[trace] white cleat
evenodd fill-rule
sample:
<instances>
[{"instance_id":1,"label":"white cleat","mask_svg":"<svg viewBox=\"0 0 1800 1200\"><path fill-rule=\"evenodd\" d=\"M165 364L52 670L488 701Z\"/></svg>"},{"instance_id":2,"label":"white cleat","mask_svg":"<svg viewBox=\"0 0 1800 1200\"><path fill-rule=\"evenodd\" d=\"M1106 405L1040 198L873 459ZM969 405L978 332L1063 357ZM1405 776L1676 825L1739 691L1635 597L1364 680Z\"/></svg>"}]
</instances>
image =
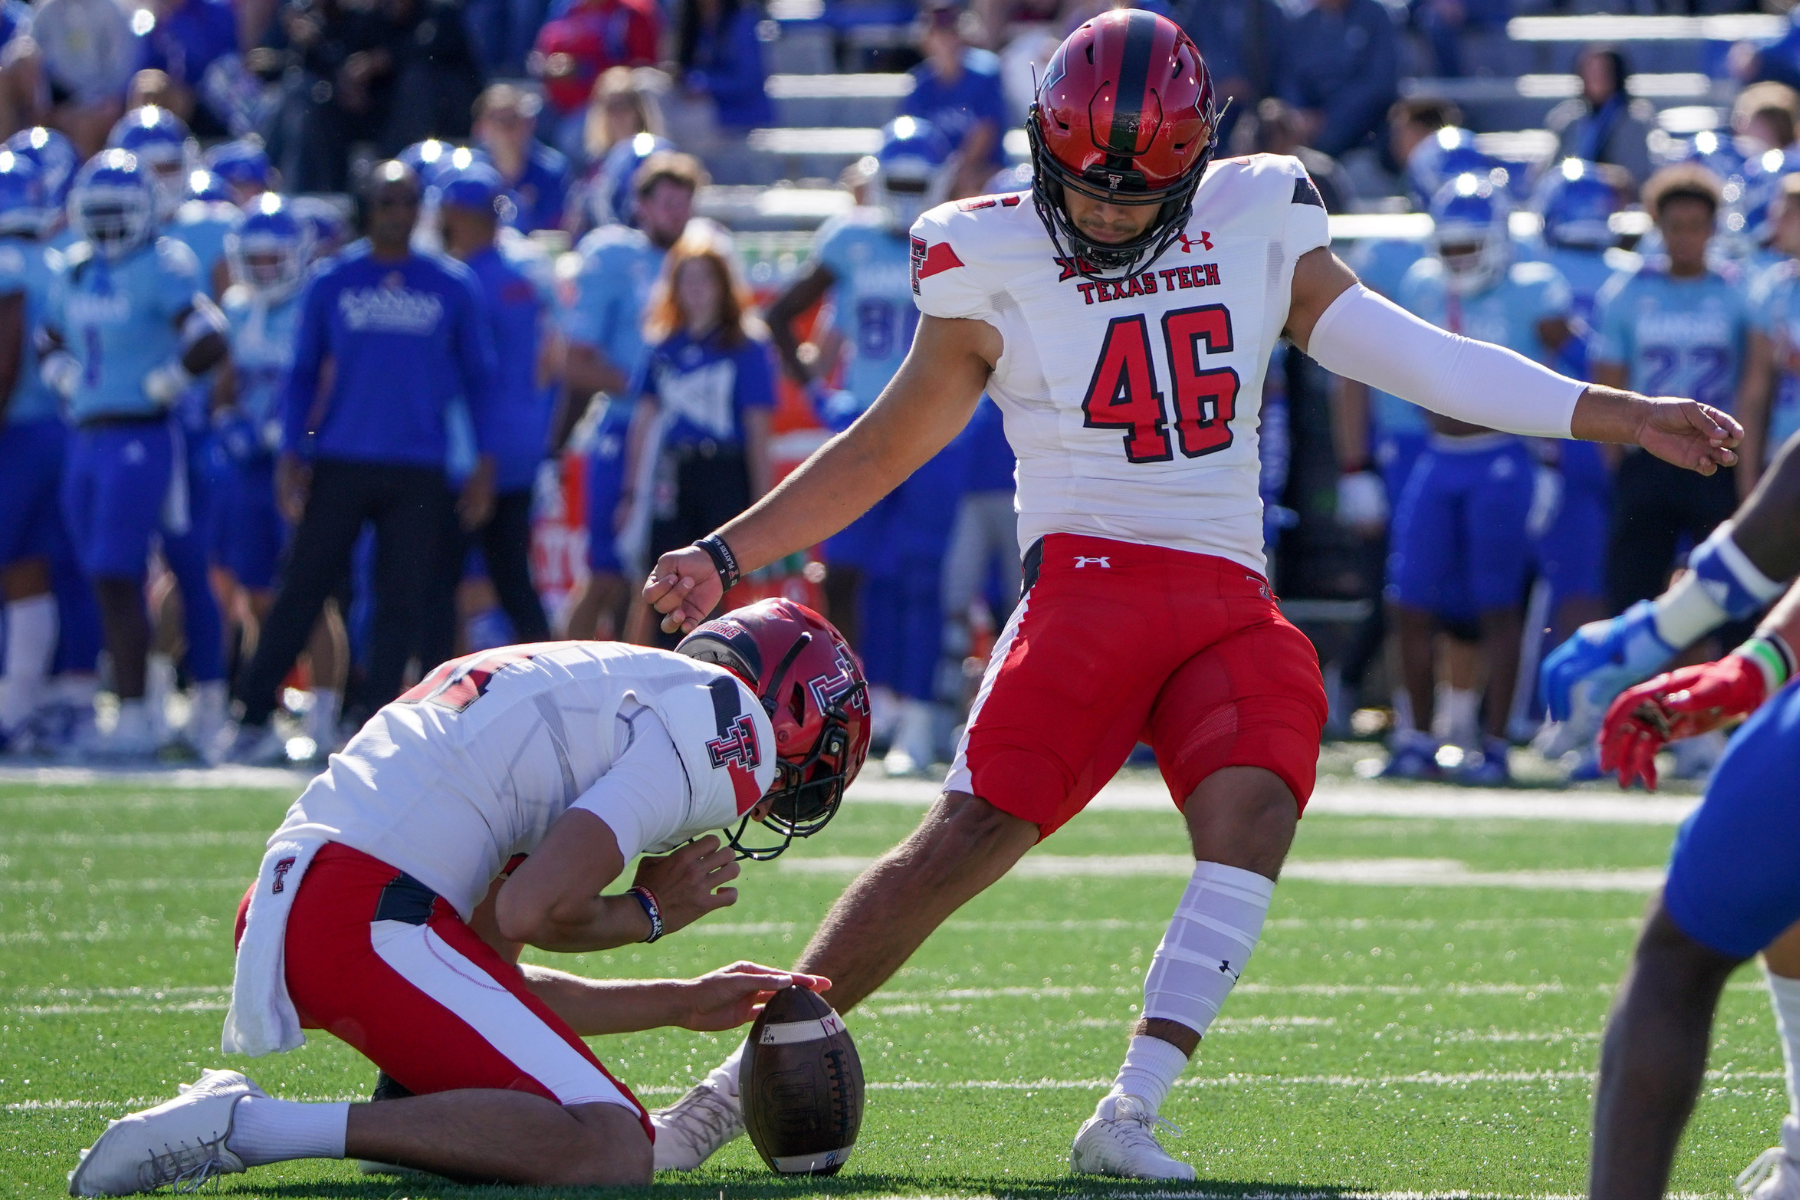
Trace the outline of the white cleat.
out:
<instances>
[{"instance_id":1,"label":"white cleat","mask_svg":"<svg viewBox=\"0 0 1800 1200\"><path fill-rule=\"evenodd\" d=\"M243 725L231 726L220 739L221 748L217 761L240 766L268 767L283 766L287 764L286 742L271 723L263 726Z\"/></svg>"},{"instance_id":2,"label":"white cleat","mask_svg":"<svg viewBox=\"0 0 1800 1200\"><path fill-rule=\"evenodd\" d=\"M248 1096L264 1096L263 1091L239 1072L208 1069L194 1085L181 1085L178 1098L112 1122L90 1149L82 1150L80 1164L68 1175L71 1196L119 1196L151 1191L172 1183L179 1190L192 1191L216 1176L245 1171L242 1160L226 1147L237 1102Z\"/></svg>"},{"instance_id":3,"label":"white cleat","mask_svg":"<svg viewBox=\"0 0 1800 1200\"><path fill-rule=\"evenodd\" d=\"M1180 1133L1171 1123L1149 1111L1142 1101L1132 1095L1120 1094L1103 1098L1098 1111L1081 1126L1072 1145L1070 1164L1072 1173L1152 1180L1194 1181L1197 1176L1192 1166L1165 1153L1154 1135L1158 1126Z\"/></svg>"},{"instance_id":4,"label":"white cleat","mask_svg":"<svg viewBox=\"0 0 1800 1200\"><path fill-rule=\"evenodd\" d=\"M1754 1200L1800 1200L1800 1164L1779 1145L1765 1151L1736 1178L1735 1185L1741 1194Z\"/></svg>"},{"instance_id":5,"label":"white cleat","mask_svg":"<svg viewBox=\"0 0 1800 1200\"><path fill-rule=\"evenodd\" d=\"M745 1128L740 1099L708 1077L669 1107L651 1112L650 1117L656 1132L653 1155L654 1170L694 1171L722 1147L744 1134Z\"/></svg>"}]
</instances>

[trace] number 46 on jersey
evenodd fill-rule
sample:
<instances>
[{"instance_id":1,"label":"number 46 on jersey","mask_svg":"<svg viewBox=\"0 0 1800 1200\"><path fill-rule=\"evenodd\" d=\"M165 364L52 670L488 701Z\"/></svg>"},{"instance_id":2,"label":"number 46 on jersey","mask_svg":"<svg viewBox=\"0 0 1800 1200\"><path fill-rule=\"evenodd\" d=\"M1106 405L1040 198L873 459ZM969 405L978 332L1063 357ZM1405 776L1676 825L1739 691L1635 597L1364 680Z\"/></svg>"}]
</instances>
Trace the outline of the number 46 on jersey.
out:
<instances>
[{"instance_id":1,"label":"number 46 on jersey","mask_svg":"<svg viewBox=\"0 0 1800 1200\"><path fill-rule=\"evenodd\" d=\"M1126 429L1121 442L1130 463L1170 462L1177 447L1186 458L1197 458L1223 450L1232 444L1239 375L1232 367L1205 368L1207 356L1228 354L1235 348L1229 311L1221 303L1168 311L1160 320L1160 341L1173 389L1174 437L1170 439L1168 403L1159 385L1148 316L1141 314L1119 316L1109 323L1082 406L1086 427Z\"/></svg>"}]
</instances>

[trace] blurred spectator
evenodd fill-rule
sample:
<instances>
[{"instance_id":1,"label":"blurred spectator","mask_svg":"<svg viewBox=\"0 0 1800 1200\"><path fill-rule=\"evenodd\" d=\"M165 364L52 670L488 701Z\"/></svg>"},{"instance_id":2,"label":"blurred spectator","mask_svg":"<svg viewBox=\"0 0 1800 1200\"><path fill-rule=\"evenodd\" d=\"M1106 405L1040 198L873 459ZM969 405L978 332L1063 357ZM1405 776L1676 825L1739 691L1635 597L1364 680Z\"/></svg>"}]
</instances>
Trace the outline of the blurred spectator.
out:
<instances>
[{"instance_id":1,"label":"blurred spectator","mask_svg":"<svg viewBox=\"0 0 1800 1200\"><path fill-rule=\"evenodd\" d=\"M162 72L168 79L168 89L154 103L170 109L187 122L199 138L213 138L232 132L223 116L214 112L212 104L199 104L208 70L221 60L238 56L238 34L235 13L228 0L154 0L134 17L135 27L143 31L142 67Z\"/></svg>"},{"instance_id":2,"label":"blurred spectator","mask_svg":"<svg viewBox=\"0 0 1800 1200\"><path fill-rule=\"evenodd\" d=\"M1644 187L1643 200L1662 237L1666 258L1614 276L1598 295L1598 333L1590 349L1592 379L1605 386L1628 387L1649 395L1684 395L1729 411L1733 406L1750 324L1745 298L1735 283L1709 266L1707 254L1720 204L1721 184L1697 164L1678 164L1658 171ZM1617 470L1615 519L1607 568L1607 598L1610 611L1619 614L1637 600L1653 597L1665 586L1684 538L1697 545L1736 508L1735 468L1723 468L1708 477L1684 471L1642 452L1626 451Z\"/></svg>"},{"instance_id":3,"label":"blurred spectator","mask_svg":"<svg viewBox=\"0 0 1800 1200\"><path fill-rule=\"evenodd\" d=\"M6 45L4 60L8 94L25 99L28 110L15 114L19 127L43 123L67 135L84 161L103 148L107 134L123 111L127 88L143 52L125 9L113 0L40 0L33 10L30 37L16 37Z\"/></svg>"},{"instance_id":4,"label":"blurred spectator","mask_svg":"<svg viewBox=\"0 0 1800 1200\"><path fill-rule=\"evenodd\" d=\"M528 60L529 73L543 82L555 125L554 143L569 156L578 153L586 119L585 109L596 81L611 67L651 65L657 58L662 22L651 0L586 0L559 17L546 22L539 32Z\"/></svg>"},{"instance_id":5,"label":"blurred spectator","mask_svg":"<svg viewBox=\"0 0 1800 1200\"><path fill-rule=\"evenodd\" d=\"M688 226L696 192L706 178L698 162L687 155L661 151L647 159L635 179L636 228L613 223L593 231L579 243L581 267L561 323L566 345L564 411L552 434L552 446L563 446L577 421L592 429L586 472L589 577L569 616L567 635L578 638L594 636L603 618L614 636L621 634L630 591L625 576L642 546L621 547L614 523L619 500L626 486L625 443L636 401L630 389L646 358L642 327L651 292L667 254Z\"/></svg>"},{"instance_id":6,"label":"blurred spectator","mask_svg":"<svg viewBox=\"0 0 1800 1200\"><path fill-rule=\"evenodd\" d=\"M1277 90L1280 97L1301 110L1307 127L1306 145L1335 158L1357 146L1377 130L1396 95L1399 67L1399 33L1381 0L1320 0L1311 8L1292 20L1284 33Z\"/></svg>"},{"instance_id":7,"label":"blurred spectator","mask_svg":"<svg viewBox=\"0 0 1800 1200\"><path fill-rule=\"evenodd\" d=\"M483 74L462 20L460 0L381 0L380 12L385 20L383 49L388 57L389 107L376 140L378 152L385 157L397 154L403 147L430 136L460 141L470 134L474 102L482 86Z\"/></svg>"},{"instance_id":8,"label":"blurred spectator","mask_svg":"<svg viewBox=\"0 0 1800 1200\"><path fill-rule=\"evenodd\" d=\"M713 128L739 136L750 129L773 124L773 110L765 91L766 73L758 27L765 16L754 0L689 0L683 6L677 32L677 57L681 85L690 96L703 99Z\"/></svg>"},{"instance_id":9,"label":"blurred spectator","mask_svg":"<svg viewBox=\"0 0 1800 1200\"><path fill-rule=\"evenodd\" d=\"M1470 32L1502 29L1511 13L1510 0L1412 0L1413 21L1431 48L1435 63L1436 74L1443 77L1460 77L1466 73L1463 52L1463 37Z\"/></svg>"},{"instance_id":10,"label":"blurred spectator","mask_svg":"<svg viewBox=\"0 0 1800 1200\"><path fill-rule=\"evenodd\" d=\"M638 227L608 226L589 234L578 247L581 264L563 320L563 332L569 343L565 376L572 403L567 425L580 417L596 392L624 398L646 354L641 331L652 285L662 269L664 257L686 229L696 193L707 177L697 161L687 155L665 152L651 156L640 169L635 182Z\"/></svg>"},{"instance_id":11,"label":"blurred spectator","mask_svg":"<svg viewBox=\"0 0 1800 1200\"><path fill-rule=\"evenodd\" d=\"M1759 48L1748 42L1733 47L1729 61L1734 74L1749 83L1768 81L1778 82L1800 90L1800 10L1789 10L1790 26L1781 38L1769 45Z\"/></svg>"},{"instance_id":12,"label":"blurred spectator","mask_svg":"<svg viewBox=\"0 0 1800 1200\"><path fill-rule=\"evenodd\" d=\"M1236 123L1274 90L1286 19L1280 7L1271 0L1177 0L1169 14L1196 41L1207 63L1221 102L1232 101L1222 116L1220 134L1223 144L1229 144Z\"/></svg>"},{"instance_id":13,"label":"blurred spectator","mask_svg":"<svg viewBox=\"0 0 1800 1200\"><path fill-rule=\"evenodd\" d=\"M1254 118L1246 125L1241 126L1233 147L1240 153L1263 153L1292 156L1300 159L1315 183L1329 213L1347 212L1354 197L1353 184L1336 160L1305 145L1303 141L1305 123L1297 111L1280 99L1270 97L1256 105Z\"/></svg>"},{"instance_id":14,"label":"blurred spectator","mask_svg":"<svg viewBox=\"0 0 1800 1200\"><path fill-rule=\"evenodd\" d=\"M584 119L583 146L589 169L570 193L564 216L564 227L576 235L609 223L633 224L635 203L634 180L640 165L653 153L675 148L663 135L662 114L656 91L648 85L651 80L661 83L667 78L654 69L615 67L597 79Z\"/></svg>"},{"instance_id":15,"label":"blurred spectator","mask_svg":"<svg viewBox=\"0 0 1800 1200\"><path fill-rule=\"evenodd\" d=\"M466 0L465 24L484 70L493 76L520 77L526 73L526 65L536 37L551 6L546 0Z\"/></svg>"},{"instance_id":16,"label":"blurred spectator","mask_svg":"<svg viewBox=\"0 0 1800 1200\"><path fill-rule=\"evenodd\" d=\"M1800 94L1787 85L1773 82L1759 82L1746 87L1739 93L1732 106L1731 127L1735 139L1742 143L1742 150L1750 154L1786 149L1793 144L1800 129Z\"/></svg>"},{"instance_id":17,"label":"blurred spectator","mask_svg":"<svg viewBox=\"0 0 1800 1200\"><path fill-rule=\"evenodd\" d=\"M926 0L920 20L919 46L925 60L913 69L914 89L901 105L902 114L927 119L947 136L960 156L958 174L951 187L951 199L979 194L987 178L1006 163L1001 143L1006 118L997 56L967 43L978 22L955 0Z\"/></svg>"},{"instance_id":18,"label":"blurred spectator","mask_svg":"<svg viewBox=\"0 0 1800 1200\"><path fill-rule=\"evenodd\" d=\"M384 156L432 135L458 139L469 134L473 102L481 87L481 74L456 4L448 0L382 0L368 8L332 0L290 0L281 11L272 46L255 56L261 72L281 77L281 97L269 131L268 151L284 180L297 192L342 192L348 185L348 150L354 142L371 141Z\"/></svg>"},{"instance_id":19,"label":"blurred spectator","mask_svg":"<svg viewBox=\"0 0 1800 1200\"><path fill-rule=\"evenodd\" d=\"M1648 179L1652 169L1647 137L1655 126L1655 109L1647 102L1632 99L1627 89L1628 67L1620 51L1608 46L1591 46L1583 51L1576 64L1583 94L1558 104L1546 117L1545 127L1558 136L1557 160L1570 158L1621 165L1639 184Z\"/></svg>"},{"instance_id":20,"label":"blurred spectator","mask_svg":"<svg viewBox=\"0 0 1800 1200\"><path fill-rule=\"evenodd\" d=\"M1800 173L1783 177L1775 206L1774 247L1787 259L1757 278L1749 291L1752 325L1736 414L1746 430L1737 469L1739 495L1747 495L1784 442L1800 429Z\"/></svg>"},{"instance_id":21,"label":"blurred spectator","mask_svg":"<svg viewBox=\"0 0 1800 1200\"><path fill-rule=\"evenodd\" d=\"M1459 127L1463 119L1461 110L1452 102L1431 97L1416 96L1396 100L1388 112L1389 138L1388 149L1396 166L1406 181L1409 198L1416 209L1423 210L1445 178L1436 165L1428 169L1425 160L1433 152L1424 145L1441 131Z\"/></svg>"},{"instance_id":22,"label":"blurred spectator","mask_svg":"<svg viewBox=\"0 0 1800 1200\"><path fill-rule=\"evenodd\" d=\"M436 183L444 249L474 272L492 334L496 365L491 403L492 452L495 470L492 508L485 520L469 509L453 515L447 509L437 552L437 571L426 606L421 662L439 662L456 654L456 598L471 546L479 548L489 578L517 642L547 641L550 631L530 573L531 512L537 469L544 459L551 416L549 382L556 347L545 317L549 306L548 265L530 243L513 239L508 248L496 243L500 211L506 206L507 188L501 173L483 163L446 171Z\"/></svg>"},{"instance_id":23,"label":"blurred spectator","mask_svg":"<svg viewBox=\"0 0 1800 1200\"><path fill-rule=\"evenodd\" d=\"M716 240L706 232L690 232L671 249L652 296L644 330L652 350L635 386L638 398L627 441L625 487L614 525L622 531L648 517L648 560L703 536L740 513L767 491L770 482L769 419L776 398L770 349L760 321L752 314L752 298ZM648 489L632 486L647 478Z\"/></svg>"},{"instance_id":24,"label":"blurred spectator","mask_svg":"<svg viewBox=\"0 0 1800 1200\"><path fill-rule=\"evenodd\" d=\"M276 470L277 495L286 516L297 523L281 588L235 694L243 713L229 756L235 762L279 762L283 743L270 724L281 682L304 647L327 597L350 569L353 548L366 523L376 529L375 626L366 700L376 708L398 695L426 599L425 590L444 511L452 502L445 480L448 405L455 396L466 398L483 461L458 502L468 525L483 525L492 502L493 462L488 453L498 435L490 416L495 355L476 279L467 268L446 258L414 254L409 244L421 198L417 176L403 164L388 161L375 168L365 198L367 240L345 251L312 277L303 293L292 363L280 405L284 436Z\"/></svg>"},{"instance_id":25,"label":"blurred spectator","mask_svg":"<svg viewBox=\"0 0 1800 1200\"><path fill-rule=\"evenodd\" d=\"M510 191L517 211L510 223L523 233L560 226L569 187L569 165L566 156L537 140L533 131L542 103L537 94L503 82L488 86L474 105L473 141L489 155Z\"/></svg>"}]
</instances>

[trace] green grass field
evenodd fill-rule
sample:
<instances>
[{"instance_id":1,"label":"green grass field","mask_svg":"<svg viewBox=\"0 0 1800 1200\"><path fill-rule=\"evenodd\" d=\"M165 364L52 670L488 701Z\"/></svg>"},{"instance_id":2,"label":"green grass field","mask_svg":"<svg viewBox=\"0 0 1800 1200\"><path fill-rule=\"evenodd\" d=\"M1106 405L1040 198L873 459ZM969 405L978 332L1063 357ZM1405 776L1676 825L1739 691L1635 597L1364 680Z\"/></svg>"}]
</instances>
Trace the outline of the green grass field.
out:
<instances>
[{"instance_id":1,"label":"green grass field","mask_svg":"<svg viewBox=\"0 0 1800 1200\"><path fill-rule=\"evenodd\" d=\"M1319 811L1306 819L1255 960L1164 1113L1185 1131L1164 1143L1199 1168L1197 1195L1382 1193L1568 1195L1583 1191L1592 1075L1603 1017L1634 937L1645 895L1617 881L1661 864L1673 830L1666 824L1348 816ZM741 1140L696 1176L664 1176L656 1190L688 1199L796 1195L1121 1195L1160 1189L1067 1176L1068 1142L1115 1070L1147 963L1184 882L1177 865L1185 843L1173 810L1107 810L1086 813L940 931L913 962L850 1019L872 1089L856 1156L839 1177L815 1183L774 1180ZM278 1096L337 1100L367 1094L374 1068L322 1034L290 1056L228 1063L216 1048L231 972L230 917L291 792L103 784L81 787L4 783L0 798L0 1195L50 1196L107 1118L165 1097L204 1066L239 1066ZM556 962L603 977L693 973L741 956L786 965L856 865L901 838L922 811L905 803L851 802L830 831L776 865L747 864L739 905L654 946ZM1721 1197L1748 1160L1771 1143L1785 1106L1772 1019L1756 971L1735 978L1721 1012L1708 1085L1676 1172L1675 1191ZM595 1040L601 1059L654 1105L677 1095L729 1048L726 1037L677 1031ZM218 1184L221 1193L293 1198L486 1195L488 1190L359 1176L349 1163L305 1163L263 1168ZM1398 859L1401 871L1443 875L1439 885L1373 884Z\"/></svg>"}]
</instances>

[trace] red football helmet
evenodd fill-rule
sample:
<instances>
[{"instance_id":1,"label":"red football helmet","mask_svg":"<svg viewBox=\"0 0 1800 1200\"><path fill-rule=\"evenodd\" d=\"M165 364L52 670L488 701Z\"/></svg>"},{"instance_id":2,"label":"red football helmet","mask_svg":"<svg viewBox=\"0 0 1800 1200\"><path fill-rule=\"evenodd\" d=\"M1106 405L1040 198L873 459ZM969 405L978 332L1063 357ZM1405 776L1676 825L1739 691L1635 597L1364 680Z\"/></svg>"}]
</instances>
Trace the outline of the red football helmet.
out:
<instances>
[{"instance_id":1,"label":"red football helmet","mask_svg":"<svg viewBox=\"0 0 1800 1200\"><path fill-rule=\"evenodd\" d=\"M1195 192L1216 149L1218 123L1210 74L1194 42L1171 20L1141 9L1111 10L1084 23L1064 40L1051 59L1026 122L1034 172L1033 192L1037 210L1059 252L1090 279L1105 271L1134 275L1152 265L1185 228ZM1068 189L1114 205L1160 205L1158 215L1142 235L1122 244L1099 243L1082 235L1069 219L1064 201Z\"/></svg>"},{"instance_id":2,"label":"red football helmet","mask_svg":"<svg viewBox=\"0 0 1800 1200\"><path fill-rule=\"evenodd\" d=\"M758 694L773 726L778 761L776 778L765 798L774 801L762 823L783 836L780 845L751 848L741 842L750 822L748 815L728 838L740 858L771 859L785 850L792 839L809 837L830 822L866 757L872 733L868 689L859 660L836 628L812 610L785 598L771 598L740 608L700 625L677 645L676 651L729 670Z\"/></svg>"}]
</instances>

